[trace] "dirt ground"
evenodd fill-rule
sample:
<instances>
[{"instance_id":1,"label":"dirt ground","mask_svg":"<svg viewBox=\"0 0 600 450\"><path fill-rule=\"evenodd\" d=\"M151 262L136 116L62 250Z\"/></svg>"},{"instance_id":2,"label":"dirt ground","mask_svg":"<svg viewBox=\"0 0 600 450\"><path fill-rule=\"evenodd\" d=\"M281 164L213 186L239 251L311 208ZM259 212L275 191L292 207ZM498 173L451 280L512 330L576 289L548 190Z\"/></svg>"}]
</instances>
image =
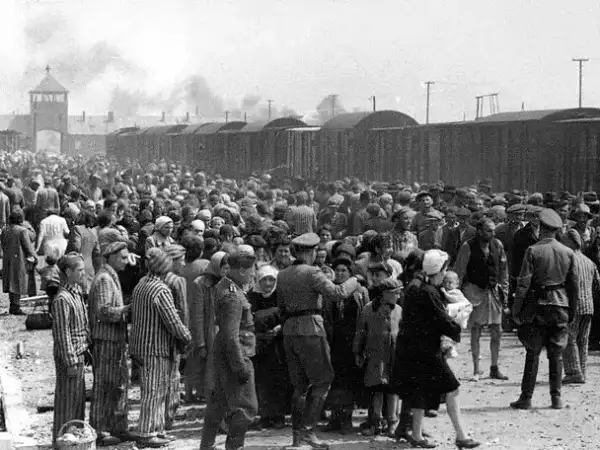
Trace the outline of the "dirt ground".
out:
<instances>
[{"instance_id":1,"label":"dirt ground","mask_svg":"<svg viewBox=\"0 0 600 450\"><path fill-rule=\"evenodd\" d=\"M504 335L501 356L501 368L511 379L502 382L485 378L477 382L467 381L472 371L467 332L459 349L460 356L450 363L462 382L460 399L462 407L464 425L469 434L485 444L480 448L499 449L554 449L572 450L600 448L600 394L597 387L600 383L600 352L591 353L588 364L589 381L584 385L563 387L563 397L567 405L565 409L556 411L549 408L548 373L546 358L542 356L538 385L534 398L534 409L527 411L516 411L509 408L509 403L518 397L524 352L515 335ZM7 298L2 294L0 305L0 363L21 380L25 406L30 414L30 422L26 436L34 438L41 445L50 445L52 418L52 412L37 414L37 406L52 405L54 386L54 368L52 356L52 339L50 331L28 332L24 326L24 318L5 315L8 309ZM331 444L331 449L340 450L410 448L407 444L380 437L373 439L356 434L345 436L327 434L321 436ZM172 433L179 438L170 447L176 449L198 449L200 440L202 408L182 408L182 412L187 412L189 420L177 422ZM278 431L250 432L247 441L247 449L259 449L280 448L291 444L291 428ZM455 448L453 443L455 436L443 405L438 418L426 419L426 428L434 437L439 449ZM139 392L135 387L130 394L132 402L131 425L135 427L139 412ZM482 344L484 351L481 366L487 370L489 363L489 340L486 335ZM24 357L16 360L16 345L22 341L24 348ZM364 412L358 412L354 417L356 426L362 419ZM135 448L131 443L117 447L121 449ZM91 388L91 373L88 373L86 381ZM219 443L223 444L224 436L219 436Z\"/></svg>"}]
</instances>

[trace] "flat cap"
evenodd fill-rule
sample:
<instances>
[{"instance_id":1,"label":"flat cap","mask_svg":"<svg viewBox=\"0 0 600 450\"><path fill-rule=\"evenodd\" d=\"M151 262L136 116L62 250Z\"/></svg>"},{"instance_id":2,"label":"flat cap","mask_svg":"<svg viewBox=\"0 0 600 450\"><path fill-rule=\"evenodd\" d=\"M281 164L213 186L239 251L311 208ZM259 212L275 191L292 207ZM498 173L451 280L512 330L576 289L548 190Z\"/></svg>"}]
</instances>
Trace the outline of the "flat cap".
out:
<instances>
[{"instance_id":1,"label":"flat cap","mask_svg":"<svg viewBox=\"0 0 600 450\"><path fill-rule=\"evenodd\" d=\"M402 290L402 285L399 281L392 278L390 278L383 280L379 286L378 286L381 291L387 293L400 293Z\"/></svg>"},{"instance_id":2,"label":"flat cap","mask_svg":"<svg viewBox=\"0 0 600 450\"><path fill-rule=\"evenodd\" d=\"M368 271L372 273L382 272L386 272L387 274L391 276L393 272L393 271L390 265L384 262L380 262L378 263L372 264L368 266Z\"/></svg>"},{"instance_id":3,"label":"flat cap","mask_svg":"<svg viewBox=\"0 0 600 450\"><path fill-rule=\"evenodd\" d=\"M292 240L292 244L297 247L304 248L313 248L317 246L320 242L319 236L315 233L306 233L299 236Z\"/></svg>"},{"instance_id":4,"label":"flat cap","mask_svg":"<svg viewBox=\"0 0 600 450\"><path fill-rule=\"evenodd\" d=\"M456 213L456 215L459 217L469 217L471 214L470 210L464 207L460 207Z\"/></svg>"},{"instance_id":5,"label":"flat cap","mask_svg":"<svg viewBox=\"0 0 600 450\"><path fill-rule=\"evenodd\" d=\"M122 241L117 241L115 242L111 242L107 244L103 245L102 252L102 256L107 257L120 251L124 249L127 249L128 247L127 243Z\"/></svg>"},{"instance_id":6,"label":"flat cap","mask_svg":"<svg viewBox=\"0 0 600 450\"><path fill-rule=\"evenodd\" d=\"M435 210L432 210L425 215L427 219L443 220L443 218L442 214L438 211L434 209Z\"/></svg>"},{"instance_id":7,"label":"flat cap","mask_svg":"<svg viewBox=\"0 0 600 450\"><path fill-rule=\"evenodd\" d=\"M525 205L521 204L515 204L511 206L506 210L507 213L512 214L522 212L524 212L526 208L525 209Z\"/></svg>"},{"instance_id":8,"label":"flat cap","mask_svg":"<svg viewBox=\"0 0 600 450\"><path fill-rule=\"evenodd\" d=\"M563 227L563 223L560 217L557 212L552 209L545 208L539 213L540 223L544 226L553 230L557 230Z\"/></svg>"}]
</instances>

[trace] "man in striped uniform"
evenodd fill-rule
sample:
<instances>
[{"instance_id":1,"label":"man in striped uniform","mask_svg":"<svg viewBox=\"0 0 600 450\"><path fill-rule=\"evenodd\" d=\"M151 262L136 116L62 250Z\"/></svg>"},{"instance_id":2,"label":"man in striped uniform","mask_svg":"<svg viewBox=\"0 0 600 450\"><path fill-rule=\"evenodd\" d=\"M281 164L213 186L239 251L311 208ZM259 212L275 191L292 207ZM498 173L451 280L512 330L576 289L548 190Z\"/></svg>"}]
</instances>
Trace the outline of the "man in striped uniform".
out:
<instances>
[{"instance_id":1,"label":"man in striped uniform","mask_svg":"<svg viewBox=\"0 0 600 450\"><path fill-rule=\"evenodd\" d=\"M185 279L180 275L181 271L185 264L184 260L185 250L183 246L174 244L167 247L165 251L173 263L172 271L167 274L165 278L165 282L172 293L176 310L183 324L188 328L187 307L187 291ZM167 396L165 415L165 428L168 430L172 428L176 413L180 403L180 374L179 370L181 359L181 347L174 355L172 362L171 373L171 379L172 383L169 389Z\"/></svg>"},{"instance_id":2,"label":"man in striped uniform","mask_svg":"<svg viewBox=\"0 0 600 450\"><path fill-rule=\"evenodd\" d=\"M575 314L573 322L569 324L569 335L567 345L563 353L563 361L565 376L562 381L563 384L584 384L586 380L586 372L589 338L594 310L594 296L600 294L594 291L594 285L600 286L600 275L594 262L581 252L582 243L579 233L571 228L562 238L562 242L574 251L575 270L578 276L579 286L579 294L575 308Z\"/></svg>"},{"instance_id":3,"label":"man in striped uniform","mask_svg":"<svg viewBox=\"0 0 600 450\"><path fill-rule=\"evenodd\" d=\"M313 208L312 208L307 205L309 198L306 192L302 191L296 195L297 207L293 209L290 220L292 234L299 235L306 233L313 233L317 231L317 221L316 214Z\"/></svg>"},{"instance_id":4,"label":"man in striped uniform","mask_svg":"<svg viewBox=\"0 0 600 450\"><path fill-rule=\"evenodd\" d=\"M165 277L172 268L172 262L165 252L157 248L150 248L147 253L148 275L142 279L134 289L132 297L132 324L130 346L131 355L141 364L141 378L140 382L141 396L139 427L139 444L148 447L161 447L169 444L171 438L164 433L165 421L165 405L171 381L173 360L178 348L184 348L191 342L191 335L177 313L171 291L164 282Z\"/></svg>"},{"instance_id":5,"label":"man in striped uniform","mask_svg":"<svg viewBox=\"0 0 600 450\"><path fill-rule=\"evenodd\" d=\"M227 417L228 433L226 441L226 450L243 449L246 431L257 413L258 405L255 388L253 362L249 359L255 355L255 346L254 325L251 307L243 288L251 282L254 276L254 265L256 258L253 251L242 247L229 257L230 273L217 284L215 301L217 314L216 320L219 330L216 336L214 346L214 364L215 368L214 385L208 400L201 444L201 450L214 450L216 436L223 418Z\"/></svg>"},{"instance_id":6,"label":"man in striped uniform","mask_svg":"<svg viewBox=\"0 0 600 450\"><path fill-rule=\"evenodd\" d=\"M89 296L89 310L91 334L93 342L92 348L94 376L93 393L90 410L90 425L96 429L98 436L98 445L114 445L131 438L128 433L128 408L127 323L130 306L124 304L118 273L124 269L128 262L129 253L125 242L113 242L104 247L102 253L106 262L96 275L92 283Z\"/></svg>"},{"instance_id":7,"label":"man in striped uniform","mask_svg":"<svg viewBox=\"0 0 600 450\"><path fill-rule=\"evenodd\" d=\"M51 311L53 318L52 332L54 341L54 357L56 369L56 386L54 400L53 442L55 442L61 427L66 423L74 419L83 420L85 416L85 381L84 356L89 347L89 325L82 290L79 285L85 272L83 258L78 254L69 254L64 256L59 260L58 265L66 281L60 289L52 305Z\"/></svg>"}]
</instances>

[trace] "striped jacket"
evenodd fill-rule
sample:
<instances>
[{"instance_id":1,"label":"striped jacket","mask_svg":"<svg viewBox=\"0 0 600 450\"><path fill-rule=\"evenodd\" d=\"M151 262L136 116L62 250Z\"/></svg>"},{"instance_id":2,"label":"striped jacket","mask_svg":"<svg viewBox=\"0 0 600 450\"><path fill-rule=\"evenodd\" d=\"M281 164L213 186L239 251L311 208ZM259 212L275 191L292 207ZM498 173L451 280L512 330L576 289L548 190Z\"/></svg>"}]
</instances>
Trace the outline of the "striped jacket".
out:
<instances>
[{"instance_id":1,"label":"striped jacket","mask_svg":"<svg viewBox=\"0 0 600 450\"><path fill-rule=\"evenodd\" d=\"M290 221L292 232L297 235L301 235L307 233L312 233L317 231L317 221L315 211L310 207L306 205L300 205L295 208L291 214Z\"/></svg>"},{"instance_id":2,"label":"striped jacket","mask_svg":"<svg viewBox=\"0 0 600 450\"><path fill-rule=\"evenodd\" d=\"M598 295L598 292L594 292L594 288L598 289L599 283L595 287L593 282L600 283L600 276L598 270L592 260L587 257L580 251L574 251L574 268L578 276L579 286L579 297L576 304L575 313L578 315L594 315L594 294Z\"/></svg>"},{"instance_id":3,"label":"striped jacket","mask_svg":"<svg viewBox=\"0 0 600 450\"><path fill-rule=\"evenodd\" d=\"M191 341L191 334L182 322L175 307L172 293L162 279L154 275L150 274L142 278L134 290L132 296L132 324L130 340L130 353L137 357L155 356L171 358L176 354L176 346L178 341L185 346Z\"/></svg>"},{"instance_id":4,"label":"striped jacket","mask_svg":"<svg viewBox=\"0 0 600 450\"><path fill-rule=\"evenodd\" d=\"M165 283L169 288L173 296L174 304L181 320L186 327L189 326L187 299L187 289L186 282L184 278L169 271L165 278Z\"/></svg>"},{"instance_id":5,"label":"striped jacket","mask_svg":"<svg viewBox=\"0 0 600 450\"><path fill-rule=\"evenodd\" d=\"M89 295L89 316L92 339L112 341L127 341L127 321L123 314L125 307L123 300L121 285L116 271L106 263L97 273L92 282Z\"/></svg>"},{"instance_id":6,"label":"striped jacket","mask_svg":"<svg viewBox=\"0 0 600 450\"><path fill-rule=\"evenodd\" d=\"M83 298L83 293L79 287L66 286L62 286L51 306L51 310L53 318L52 331L54 342L54 356L62 362L67 367L73 366L77 364L80 356L84 354L88 349L90 341L90 337L87 312Z\"/></svg>"}]
</instances>

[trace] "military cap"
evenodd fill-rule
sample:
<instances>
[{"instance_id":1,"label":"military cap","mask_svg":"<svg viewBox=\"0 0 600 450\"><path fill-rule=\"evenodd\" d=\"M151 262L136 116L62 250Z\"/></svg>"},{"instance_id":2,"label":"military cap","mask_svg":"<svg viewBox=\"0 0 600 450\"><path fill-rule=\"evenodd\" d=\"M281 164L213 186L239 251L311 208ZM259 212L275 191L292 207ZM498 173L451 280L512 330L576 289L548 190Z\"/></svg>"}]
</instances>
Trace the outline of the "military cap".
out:
<instances>
[{"instance_id":1,"label":"military cap","mask_svg":"<svg viewBox=\"0 0 600 450\"><path fill-rule=\"evenodd\" d=\"M559 215L554 210L547 208L543 208L539 215L540 221L541 224L550 229L555 230L562 228L563 223Z\"/></svg>"},{"instance_id":2,"label":"military cap","mask_svg":"<svg viewBox=\"0 0 600 450\"><path fill-rule=\"evenodd\" d=\"M319 236L315 233L306 233L299 236L292 240L292 244L296 247L301 248L313 248L317 246L320 242Z\"/></svg>"},{"instance_id":3,"label":"military cap","mask_svg":"<svg viewBox=\"0 0 600 450\"><path fill-rule=\"evenodd\" d=\"M511 206L506 210L507 213L512 214L524 212L526 209L525 205L521 204L515 204Z\"/></svg>"},{"instance_id":4,"label":"military cap","mask_svg":"<svg viewBox=\"0 0 600 450\"><path fill-rule=\"evenodd\" d=\"M233 253L229 255L228 260L229 265L233 268L248 268L253 266L256 260L256 255L253 248L248 245L244 244L237 247L237 248Z\"/></svg>"}]
</instances>

